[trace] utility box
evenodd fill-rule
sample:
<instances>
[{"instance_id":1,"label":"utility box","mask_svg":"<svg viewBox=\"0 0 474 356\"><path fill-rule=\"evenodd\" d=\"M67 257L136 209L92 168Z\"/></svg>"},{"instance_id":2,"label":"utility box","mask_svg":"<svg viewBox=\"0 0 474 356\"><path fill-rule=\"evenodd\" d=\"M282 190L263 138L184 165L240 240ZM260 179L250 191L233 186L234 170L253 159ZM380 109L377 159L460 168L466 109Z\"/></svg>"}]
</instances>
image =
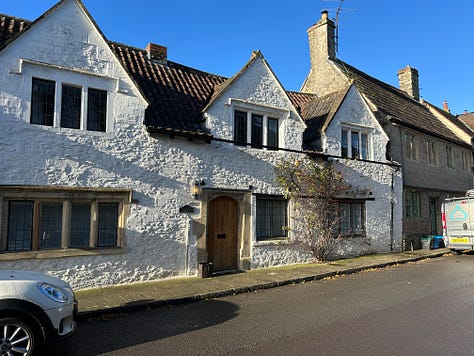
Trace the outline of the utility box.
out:
<instances>
[{"instance_id":1,"label":"utility box","mask_svg":"<svg viewBox=\"0 0 474 356\"><path fill-rule=\"evenodd\" d=\"M201 278L207 278L212 276L213 272L213 263L211 262L205 262L203 263L199 263L198 266L198 277Z\"/></svg>"}]
</instances>

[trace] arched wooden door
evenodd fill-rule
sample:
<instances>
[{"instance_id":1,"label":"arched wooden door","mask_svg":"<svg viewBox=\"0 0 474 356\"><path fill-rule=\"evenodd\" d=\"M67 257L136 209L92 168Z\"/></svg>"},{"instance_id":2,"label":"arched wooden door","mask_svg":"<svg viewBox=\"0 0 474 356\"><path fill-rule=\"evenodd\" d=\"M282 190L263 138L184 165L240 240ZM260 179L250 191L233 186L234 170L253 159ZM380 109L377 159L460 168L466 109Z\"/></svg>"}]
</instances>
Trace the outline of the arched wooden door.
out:
<instances>
[{"instance_id":1,"label":"arched wooden door","mask_svg":"<svg viewBox=\"0 0 474 356\"><path fill-rule=\"evenodd\" d=\"M226 197L219 197L210 201L208 208L208 221L207 248L209 261L213 263L213 270L225 270L237 268L237 247L238 225L238 203L233 199Z\"/></svg>"}]
</instances>

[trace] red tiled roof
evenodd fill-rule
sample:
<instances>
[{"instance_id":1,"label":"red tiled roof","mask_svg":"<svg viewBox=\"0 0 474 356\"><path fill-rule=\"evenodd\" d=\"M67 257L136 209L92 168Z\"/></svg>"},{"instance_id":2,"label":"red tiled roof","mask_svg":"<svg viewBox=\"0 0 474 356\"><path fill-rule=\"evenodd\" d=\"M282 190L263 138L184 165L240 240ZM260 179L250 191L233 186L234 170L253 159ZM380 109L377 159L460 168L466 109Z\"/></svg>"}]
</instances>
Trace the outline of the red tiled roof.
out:
<instances>
[{"instance_id":1,"label":"red tiled roof","mask_svg":"<svg viewBox=\"0 0 474 356\"><path fill-rule=\"evenodd\" d=\"M22 19L1 14L0 15L0 49L14 36L19 33L24 31L30 24L31 22L27 20Z\"/></svg>"},{"instance_id":2,"label":"red tiled roof","mask_svg":"<svg viewBox=\"0 0 474 356\"><path fill-rule=\"evenodd\" d=\"M140 49L109 41L110 46L131 76L139 86L150 104L146 110L144 124L152 130L172 132L184 134L190 134L207 135L200 125L201 119L201 110L212 94L215 86L224 82L226 78L187 67L171 61L164 62L148 59L146 50Z\"/></svg>"}]
</instances>

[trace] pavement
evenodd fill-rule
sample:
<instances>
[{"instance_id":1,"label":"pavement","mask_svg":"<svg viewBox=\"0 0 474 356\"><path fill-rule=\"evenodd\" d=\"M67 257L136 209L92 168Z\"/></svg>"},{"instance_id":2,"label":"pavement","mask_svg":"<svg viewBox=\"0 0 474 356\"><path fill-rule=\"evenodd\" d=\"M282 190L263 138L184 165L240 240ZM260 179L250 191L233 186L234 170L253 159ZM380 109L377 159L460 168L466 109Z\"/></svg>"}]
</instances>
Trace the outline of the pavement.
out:
<instances>
[{"instance_id":1,"label":"pavement","mask_svg":"<svg viewBox=\"0 0 474 356\"><path fill-rule=\"evenodd\" d=\"M238 273L217 275L206 278L191 277L187 278L174 278L149 282L143 282L124 285L76 291L79 306L78 319L97 318L113 314L126 313L156 307L199 301L276 287L355 273L370 269L381 268L433 258L440 257L449 252L448 248L433 249L422 249L397 253L379 254L319 263L300 264L280 267L262 268Z\"/></svg>"}]
</instances>

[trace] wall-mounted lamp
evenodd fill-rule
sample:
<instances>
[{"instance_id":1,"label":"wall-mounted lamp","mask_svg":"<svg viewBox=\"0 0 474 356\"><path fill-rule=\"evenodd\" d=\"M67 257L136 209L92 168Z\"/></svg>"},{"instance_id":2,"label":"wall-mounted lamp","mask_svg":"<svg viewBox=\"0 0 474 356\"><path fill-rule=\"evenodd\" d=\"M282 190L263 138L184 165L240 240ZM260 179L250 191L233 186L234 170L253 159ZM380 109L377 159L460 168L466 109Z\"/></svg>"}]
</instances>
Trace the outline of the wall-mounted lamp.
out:
<instances>
[{"instance_id":1,"label":"wall-mounted lamp","mask_svg":"<svg viewBox=\"0 0 474 356\"><path fill-rule=\"evenodd\" d=\"M205 185L205 181L201 179L201 181L194 181L192 188L192 196L195 198L193 199L198 199L201 189L200 187Z\"/></svg>"},{"instance_id":2,"label":"wall-mounted lamp","mask_svg":"<svg viewBox=\"0 0 474 356\"><path fill-rule=\"evenodd\" d=\"M195 181L192 187L192 194L194 198L194 199L198 199L199 193L199 182L197 181Z\"/></svg>"}]
</instances>

